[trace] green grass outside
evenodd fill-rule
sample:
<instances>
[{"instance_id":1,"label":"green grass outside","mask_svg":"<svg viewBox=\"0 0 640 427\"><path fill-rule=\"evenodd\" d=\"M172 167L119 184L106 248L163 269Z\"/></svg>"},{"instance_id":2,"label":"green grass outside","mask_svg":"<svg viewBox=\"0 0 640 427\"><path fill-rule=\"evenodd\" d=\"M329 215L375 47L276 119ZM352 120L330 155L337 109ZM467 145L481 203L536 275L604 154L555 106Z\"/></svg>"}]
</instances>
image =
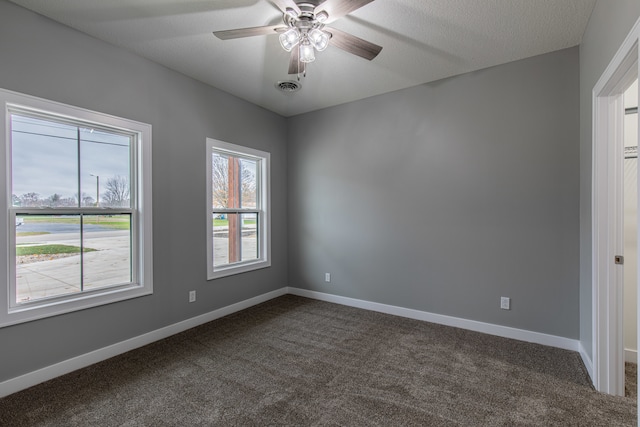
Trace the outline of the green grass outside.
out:
<instances>
[{"instance_id":1,"label":"green grass outside","mask_svg":"<svg viewBox=\"0 0 640 427\"><path fill-rule=\"evenodd\" d=\"M16 232L16 236L20 237L25 236L32 236L41 235L52 234L49 232Z\"/></svg>"},{"instance_id":2,"label":"green grass outside","mask_svg":"<svg viewBox=\"0 0 640 427\"><path fill-rule=\"evenodd\" d=\"M85 221L85 224L94 224L102 226L109 228L124 230L128 230L130 229L130 225L128 221L125 222L121 221L102 221L102 220L98 222L89 222Z\"/></svg>"},{"instance_id":3,"label":"green grass outside","mask_svg":"<svg viewBox=\"0 0 640 427\"><path fill-rule=\"evenodd\" d=\"M81 249L80 247L67 245L61 245L51 244L53 245L25 246L16 247L16 256L37 255L69 254L80 253ZM86 252L92 252L97 250L90 248L85 248L81 251Z\"/></svg>"},{"instance_id":4,"label":"green grass outside","mask_svg":"<svg viewBox=\"0 0 640 427\"><path fill-rule=\"evenodd\" d=\"M115 229L126 230L130 230L129 216L90 216L88 215L83 217L84 219L84 224L93 224ZM80 221L78 217L66 217L44 216L40 217L36 216L24 216L24 223L57 223L78 224L79 226ZM228 226L228 219L213 219L213 226ZM17 232L16 236L26 236L42 234L50 234L47 232ZM244 225L252 225L256 224L256 220L244 220Z\"/></svg>"},{"instance_id":5,"label":"green grass outside","mask_svg":"<svg viewBox=\"0 0 640 427\"><path fill-rule=\"evenodd\" d=\"M86 215L83 218L84 224L90 224L99 225L104 227L125 230L130 230L129 216L122 215L118 216ZM41 217L37 216L24 216L24 223L55 223L80 224L80 220L79 217L66 217L44 216Z\"/></svg>"},{"instance_id":6,"label":"green grass outside","mask_svg":"<svg viewBox=\"0 0 640 427\"><path fill-rule=\"evenodd\" d=\"M216 226L228 226L228 220L216 219L213 220L213 225ZM256 221L254 220L244 220L244 225L249 225L256 224Z\"/></svg>"}]
</instances>

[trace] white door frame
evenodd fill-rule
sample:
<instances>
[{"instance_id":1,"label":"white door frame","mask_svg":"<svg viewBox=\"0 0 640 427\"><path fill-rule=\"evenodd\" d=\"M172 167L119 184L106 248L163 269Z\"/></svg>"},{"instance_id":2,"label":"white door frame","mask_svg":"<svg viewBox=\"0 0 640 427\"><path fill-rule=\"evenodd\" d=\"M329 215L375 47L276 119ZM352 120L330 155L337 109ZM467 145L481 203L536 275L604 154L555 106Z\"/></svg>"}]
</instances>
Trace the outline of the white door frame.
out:
<instances>
[{"instance_id":1,"label":"white door frame","mask_svg":"<svg viewBox=\"0 0 640 427\"><path fill-rule=\"evenodd\" d=\"M593 380L596 390L610 394L624 395L624 354L622 328L622 294L623 266L614 264L614 256L623 254L623 166L624 152L623 129L624 109L622 93L639 75L640 24L638 20L609 65L593 89L592 96L593 129L592 140L592 260Z\"/></svg>"}]
</instances>

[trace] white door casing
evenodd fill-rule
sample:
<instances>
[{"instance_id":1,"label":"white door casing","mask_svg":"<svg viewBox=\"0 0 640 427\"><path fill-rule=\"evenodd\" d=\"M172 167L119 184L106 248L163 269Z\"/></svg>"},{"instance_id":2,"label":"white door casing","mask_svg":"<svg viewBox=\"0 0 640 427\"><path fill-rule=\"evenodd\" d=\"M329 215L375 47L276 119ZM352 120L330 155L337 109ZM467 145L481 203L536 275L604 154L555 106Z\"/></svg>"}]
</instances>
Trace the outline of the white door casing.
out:
<instances>
[{"instance_id":1,"label":"white door casing","mask_svg":"<svg viewBox=\"0 0 640 427\"><path fill-rule=\"evenodd\" d=\"M592 93L593 120L592 149L592 295L593 327L593 381L597 391L624 396L624 356L622 328L623 266L615 264L614 257L623 253L624 242L623 235L624 216L623 203L623 166L624 156L623 123L624 117L623 92L639 75L638 65L640 32L640 20L638 20L609 65L595 86Z\"/></svg>"}]
</instances>

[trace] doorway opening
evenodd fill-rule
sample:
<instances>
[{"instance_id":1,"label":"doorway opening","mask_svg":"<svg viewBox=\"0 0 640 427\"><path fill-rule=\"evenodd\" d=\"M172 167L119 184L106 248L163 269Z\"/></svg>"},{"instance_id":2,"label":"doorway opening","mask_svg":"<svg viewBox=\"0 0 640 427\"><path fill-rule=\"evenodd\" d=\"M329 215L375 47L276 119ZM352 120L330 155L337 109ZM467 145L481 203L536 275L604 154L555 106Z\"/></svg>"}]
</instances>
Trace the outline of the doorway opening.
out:
<instances>
[{"instance_id":1,"label":"doorway opening","mask_svg":"<svg viewBox=\"0 0 640 427\"><path fill-rule=\"evenodd\" d=\"M623 95L638 77L638 65L640 33L640 19L627 37L593 90L592 209L592 314L593 326L592 377L594 385L598 391L616 395L624 395L625 374L624 320L623 316L624 296L624 270L622 257L624 250L624 169L625 156L624 125L625 112ZM635 135L635 145L638 146L638 131ZM638 332L636 319L636 343Z\"/></svg>"},{"instance_id":2,"label":"doorway opening","mask_svg":"<svg viewBox=\"0 0 640 427\"><path fill-rule=\"evenodd\" d=\"M624 382L624 393L626 397L637 398L637 364L638 322L637 318L638 296L638 185L638 82L637 78L623 93L624 116L623 121L624 158L623 173L623 236L624 246L623 253L624 257L623 276L623 320Z\"/></svg>"}]
</instances>

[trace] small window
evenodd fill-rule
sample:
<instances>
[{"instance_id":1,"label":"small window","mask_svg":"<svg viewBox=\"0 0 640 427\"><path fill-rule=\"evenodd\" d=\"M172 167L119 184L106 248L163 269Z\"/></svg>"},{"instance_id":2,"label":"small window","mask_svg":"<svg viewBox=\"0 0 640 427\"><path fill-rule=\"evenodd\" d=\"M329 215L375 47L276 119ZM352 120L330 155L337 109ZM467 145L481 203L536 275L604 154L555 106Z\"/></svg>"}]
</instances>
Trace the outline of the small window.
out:
<instances>
[{"instance_id":1,"label":"small window","mask_svg":"<svg viewBox=\"0 0 640 427\"><path fill-rule=\"evenodd\" d=\"M6 142L6 173L1 178L9 196L3 214L8 224L7 253L9 277L8 288L0 317L0 325L12 324L152 293L151 268L151 192L150 169L151 127L144 124L11 92L0 90L0 97L6 118L1 126Z\"/></svg>"},{"instance_id":2,"label":"small window","mask_svg":"<svg viewBox=\"0 0 640 427\"><path fill-rule=\"evenodd\" d=\"M269 166L270 154L265 152L207 138L207 228L208 280L270 266L270 248L269 239L270 229L269 206Z\"/></svg>"}]
</instances>

